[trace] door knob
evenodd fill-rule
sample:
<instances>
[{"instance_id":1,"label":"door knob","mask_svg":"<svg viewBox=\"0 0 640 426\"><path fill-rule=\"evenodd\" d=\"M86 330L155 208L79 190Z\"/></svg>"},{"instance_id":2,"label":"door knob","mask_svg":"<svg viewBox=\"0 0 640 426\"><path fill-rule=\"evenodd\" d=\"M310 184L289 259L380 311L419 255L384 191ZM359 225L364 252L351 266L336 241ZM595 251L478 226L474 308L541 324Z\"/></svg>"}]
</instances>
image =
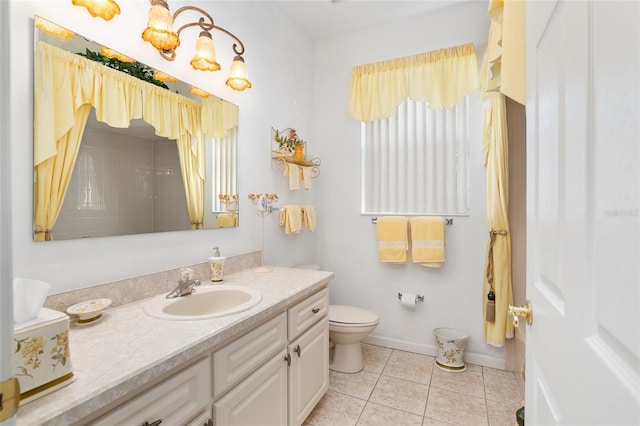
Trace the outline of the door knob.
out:
<instances>
[{"instance_id":1,"label":"door knob","mask_svg":"<svg viewBox=\"0 0 640 426\"><path fill-rule=\"evenodd\" d=\"M508 307L508 311L509 315L513 317L513 324L516 329L519 325L519 316L525 317L528 325L532 325L533 321L533 313L531 301L527 300L525 306L520 306L518 307L510 305Z\"/></svg>"}]
</instances>

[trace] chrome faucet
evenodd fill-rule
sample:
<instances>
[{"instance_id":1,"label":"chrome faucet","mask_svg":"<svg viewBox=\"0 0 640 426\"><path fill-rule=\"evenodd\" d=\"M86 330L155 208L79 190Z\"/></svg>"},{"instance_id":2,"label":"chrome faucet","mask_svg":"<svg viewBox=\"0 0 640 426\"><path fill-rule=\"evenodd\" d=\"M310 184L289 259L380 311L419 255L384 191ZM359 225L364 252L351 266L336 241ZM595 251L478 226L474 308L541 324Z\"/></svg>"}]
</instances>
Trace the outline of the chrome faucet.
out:
<instances>
[{"instance_id":1,"label":"chrome faucet","mask_svg":"<svg viewBox=\"0 0 640 426\"><path fill-rule=\"evenodd\" d=\"M201 284L200 280L192 279L192 275L193 271L189 268L183 268L181 271L181 278L176 288L166 295L167 299L175 298L190 295L194 291L195 291L194 287Z\"/></svg>"}]
</instances>

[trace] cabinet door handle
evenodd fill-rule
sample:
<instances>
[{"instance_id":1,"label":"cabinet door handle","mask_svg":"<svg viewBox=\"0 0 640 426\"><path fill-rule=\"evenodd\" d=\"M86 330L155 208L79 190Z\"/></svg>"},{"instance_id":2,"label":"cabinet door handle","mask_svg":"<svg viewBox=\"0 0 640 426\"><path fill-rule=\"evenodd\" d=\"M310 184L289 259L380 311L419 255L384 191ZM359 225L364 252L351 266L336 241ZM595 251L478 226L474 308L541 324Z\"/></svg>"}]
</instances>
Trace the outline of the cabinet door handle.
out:
<instances>
[{"instance_id":1,"label":"cabinet door handle","mask_svg":"<svg viewBox=\"0 0 640 426\"><path fill-rule=\"evenodd\" d=\"M297 353L298 357L301 357L301 349L300 345L297 345L294 350L295 353Z\"/></svg>"},{"instance_id":2,"label":"cabinet door handle","mask_svg":"<svg viewBox=\"0 0 640 426\"><path fill-rule=\"evenodd\" d=\"M320 308L313 308L312 311L312 313L317 314L320 310Z\"/></svg>"},{"instance_id":3,"label":"cabinet door handle","mask_svg":"<svg viewBox=\"0 0 640 426\"><path fill-rule=\"evenodd\" d=\"M204 426L213 426L213 423L212 419L208 419L206 423L205 422Z\"/></svg>"},{"instance_id":4,"label":"cabinet door handle","mask_svg":"<svg viewBox=\"0 0 640 426\"><path fill-rule=\"evenodd\" d=\"M144 426L157 426L162 423L162 419L159 419L155 421L151 423L150 423L147 421L146 421L141 425Z\"/></svg>"},{"instance_id":5,"label":"cabinet door handle","mask_svg":"<svg viewBox=\"0 0 640 426\"><path fill-rule=\"evenodd\" d=\"M286 361L289 367L291 364L291 357L289 353L288 352L284 358L284 361Z\"/></svg>"}]
</instances>

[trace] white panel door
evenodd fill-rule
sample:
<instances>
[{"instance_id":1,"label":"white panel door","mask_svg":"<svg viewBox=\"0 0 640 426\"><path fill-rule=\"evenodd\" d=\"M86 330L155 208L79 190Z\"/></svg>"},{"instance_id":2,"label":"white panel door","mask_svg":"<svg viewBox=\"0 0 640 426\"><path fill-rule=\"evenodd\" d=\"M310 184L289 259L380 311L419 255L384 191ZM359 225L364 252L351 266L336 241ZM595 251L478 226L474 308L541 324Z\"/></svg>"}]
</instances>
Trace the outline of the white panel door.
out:
<instances>
[{"instance_id":1,"label":"white panel door","mask_svg":"<svg viewBox=\"0 0 640 426\"><path fill-rule=\"evenodd\" d=\"M640 148L640 2L578 1L543 2L529 1L527 7L528 78L527 133L528 202L527 296L533 303L533 324L526 329L526 423L532 425L640 425L640 252L639 248Z\"/></svg>"}]
</instances>

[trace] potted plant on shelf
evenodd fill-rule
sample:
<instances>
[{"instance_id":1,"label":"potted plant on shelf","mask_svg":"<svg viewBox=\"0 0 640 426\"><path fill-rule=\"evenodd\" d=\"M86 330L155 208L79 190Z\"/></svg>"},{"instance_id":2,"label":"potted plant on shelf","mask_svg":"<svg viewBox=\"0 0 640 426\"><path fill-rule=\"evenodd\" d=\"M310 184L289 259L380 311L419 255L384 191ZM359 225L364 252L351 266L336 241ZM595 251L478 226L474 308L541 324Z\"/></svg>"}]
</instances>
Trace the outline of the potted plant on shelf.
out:
<instances>
[{"instance_id":1,"label":"potted plant on shelf","mask_svg":"<svg viewBox=\"0 0 640 426\"><path fill-rule=\"evenodd\" d=\"M279 152L284 153L288 155L293 155L294 159L302 161L304 160L304 147L305 141L298 137L295 129L286 129L283 133L288 130L288 136L281 134L280 130L275 130L275 134L274 138L278 145Z\"/></svg>"}]
</instances>

